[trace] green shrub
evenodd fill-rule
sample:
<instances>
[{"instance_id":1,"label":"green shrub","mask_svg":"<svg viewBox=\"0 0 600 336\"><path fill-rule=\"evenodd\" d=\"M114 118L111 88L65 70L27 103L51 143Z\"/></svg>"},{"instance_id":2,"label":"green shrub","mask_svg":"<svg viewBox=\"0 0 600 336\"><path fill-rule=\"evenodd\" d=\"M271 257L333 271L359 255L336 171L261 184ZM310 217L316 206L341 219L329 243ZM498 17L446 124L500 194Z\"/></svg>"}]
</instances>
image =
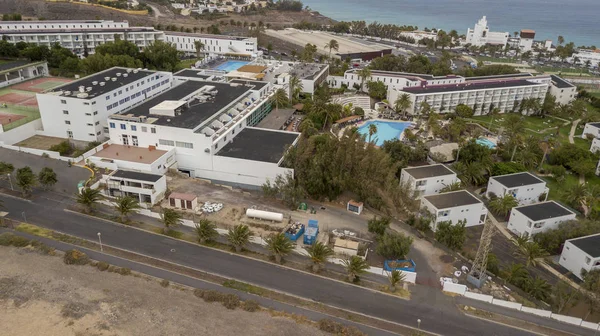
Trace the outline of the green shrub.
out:
<instances>
[{"instance_id":1,"label":"green shrub","mask_svg":"<svg viewBox=\"0 0 600 336\"><path fill-rule=\"evenodd\" d=\"M217 291L212 290L208 290L203 293L202 298L207 302L219 302L223 300L223 294Z\"/></svg>"},{"instance_id":2,"label":"green shrub","mask_svg":"<svg viewBox=\"0 0 600 336\"><path fill-rule=\"evenodd\" d=\"M337 322L333 321L329 319L323 319L318 322L319 330L334 334L339 334L343 331L344 327L343 325Z\"/></svg>"},{"instance_id":3,"label":"green shrub","mask_svg":"<svg viewBox=\"0 0 600 336\"><path fill-rule=\"evenodd\" d=\"M12 240L12 246L19 247L24 247L29 245L30 244L30 240L26 238L19 236L15 235Z\"/></svg>"},{"instance_id":4,"label":"green shrub","mask_svg":"<svg viewBox=\"0 0 600 336\"><path fill-rule=\"evenodd\" d=\"M252 300L246 300L248 301L244 301L242 306L243 310L250 312L254 312L260 309L260 307L258 303L256 301Z\"/></svg>"},{"instance_id":5,"label":"green shrub","mask_svg":"<svg viewBox=\"0 0 600 336\"><path fill-rule=\"evenodd\" d=\"M126 276L124 275L129 275L131 274L131 270L128 268L118 268L116 271L116 273L120 274Z\"/></svg>"},{"instance_id":6,"label":"green shrub","mask_svg":"<svg viewBox=\"0 0 600 336\"><path fill-rule=\"evenodd\" d=\"M14 234L7 232L0 234L0 245L3 246L11 246L12 244L13 239L15 236Z\"/></svg>"},{"instance_id":7,"label":"green shrub","mask_svg":"<svg viewBox=\"0 0 600 336\"><path fill-rule=\"evenodd\" d=\"M160 282L160 284L161 286L166 288L167 287L171 284L170 283L168 280L164 279Z\"/></svg>"},{"instance_id":8,"label":"green shrub","mask_svg":"<svg viewBox=\"0 0 600 336\"><path fill-rule=\"evenodd\" d=\"M110 265L107 270L109 272L117 272L118 270L118 268L112 265Z\"/></svg>"},{"instance_id":9,"label":"green shrub","mask_svg":"<svg viewBox=\"0 0 600 336\"><path fill-rule=\"evenodd\" d=\"M54 145L49 148L50 151L58 152L62 156L66 156L72 153L73 153L74 149L69 142L65 140L65 141L62 142L58 144Z\"/></svg>"},{"instance_id":10,"label":"green shrub","mask_svg":"<svg viewBox=\"0 0 600 336\"><path fill-rule=\"evenodd\" d=\"M110 265L108 263L104 262L98 262L96 266L100 271L105 271L109 269Z\"/></svg>"},{"instance_id":11,"label":"green shrub","mask_svg":"<svg viewBox=\"0 0 600 336\"><path fill-rule=\"evenodd\" d=\"M84 253L80 251L73 249L72 250L66 251L63 258L64 263L68 265L85 265L89 263L90 261L89 257Z\"/></svg>"},{"instance_id":12,"label":"green shrub","mask_svg":"<svg viewBox=\"0 0 600 336\"><path fill-rule=\"evenodd\" d=\"M234 294L225 294L222 299L222 305L228 309L233 310L240 306L240 301L239 296L238 296Z\"/></svg>"}]
</instances>

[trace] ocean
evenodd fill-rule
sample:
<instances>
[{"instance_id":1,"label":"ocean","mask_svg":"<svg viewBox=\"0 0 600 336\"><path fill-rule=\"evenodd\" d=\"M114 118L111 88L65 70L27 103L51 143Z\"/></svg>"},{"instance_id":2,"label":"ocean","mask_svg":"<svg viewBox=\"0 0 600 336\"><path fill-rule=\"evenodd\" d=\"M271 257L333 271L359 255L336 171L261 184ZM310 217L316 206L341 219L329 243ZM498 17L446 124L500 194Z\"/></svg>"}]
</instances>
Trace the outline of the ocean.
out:
<instances>
[{"instance_id":1,"label":"ocean","mask_svg":"<svg viewBox=\"0 0 600 336\"><path fill-rule=\"evenodd\" d=\"M370 22L390 23L400 25L414 25L420 29L436 27L448 31L454 29L465 35L468 27L473 27L482 16L486 16L491 31L505 31L511 34L522 29L532 29L536 31L536 40L552 39L556 45L558 35L562 35L567 42L574 42L577 46L584 45L588 46L593 45L600 47L600 0L414 0L410 1L404 0L301 0L306 6L336 20L344 21L363 20Z\"/></svg>"}]
</instances>

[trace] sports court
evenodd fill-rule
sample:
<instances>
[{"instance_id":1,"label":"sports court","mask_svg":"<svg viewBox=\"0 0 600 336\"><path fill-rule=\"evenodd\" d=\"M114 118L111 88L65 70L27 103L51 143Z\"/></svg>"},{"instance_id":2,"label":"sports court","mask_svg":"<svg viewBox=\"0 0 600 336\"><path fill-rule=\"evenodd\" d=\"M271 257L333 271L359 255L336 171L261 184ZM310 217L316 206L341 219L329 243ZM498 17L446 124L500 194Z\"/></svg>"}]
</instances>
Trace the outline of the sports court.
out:
<instances>
[{"instance_id":1,"label":"sports court","mask_svg":"<svg viewBox=\"0 0 600 336\"><path fill-rule=\"evenodd\" d=\"M10 88L16 90L26 91L38 93L72 81L72 80L64 78L56 77L45 77L39 78L34 79L11 86Z\"/></svg>"}]
</instances>

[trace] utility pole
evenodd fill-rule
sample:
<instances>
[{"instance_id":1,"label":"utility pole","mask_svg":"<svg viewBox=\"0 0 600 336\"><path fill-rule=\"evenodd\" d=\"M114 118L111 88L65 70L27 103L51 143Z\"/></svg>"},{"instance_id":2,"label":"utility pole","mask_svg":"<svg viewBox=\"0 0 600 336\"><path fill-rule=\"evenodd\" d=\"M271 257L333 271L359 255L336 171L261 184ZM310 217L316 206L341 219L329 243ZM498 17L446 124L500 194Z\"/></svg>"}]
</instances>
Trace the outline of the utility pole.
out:
<instances>
[{"instance_id":1,"label":"utility pole","mask_svg":"<svg viewBox=\"0 0 600 336\"><path fill-rule=\"evenodd\" d=\"M487 278L486 270L487 266L488 255L491 249L492 243L492 238L495 232L495 228L493 224L490 219L486 219L483 231L481 235L480 242L474 262L470 271L467 276L467 280L478 288L481 288L485 282Z\"/></svg>"}]
</instances>

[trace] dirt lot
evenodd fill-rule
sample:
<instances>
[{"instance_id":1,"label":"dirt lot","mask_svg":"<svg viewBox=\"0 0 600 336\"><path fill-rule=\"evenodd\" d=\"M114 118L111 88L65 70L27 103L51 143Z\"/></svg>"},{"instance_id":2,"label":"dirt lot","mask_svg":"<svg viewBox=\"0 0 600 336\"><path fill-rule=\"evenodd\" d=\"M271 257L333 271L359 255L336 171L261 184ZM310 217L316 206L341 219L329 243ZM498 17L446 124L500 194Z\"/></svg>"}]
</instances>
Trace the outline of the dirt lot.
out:
<instances>
[{"instance_id":1,"label":"dirt lot","mask_svg":"<svg viewBox=\"0 0 600 336\"><path fill-rule=\"evenodd\" d=\"M89 266L66 266L59 257L43 256L28 250L0 247L0 322L3 336L40 335L51 336L170 335L326 335L311 326L296 323L286 318L272 317L266 312L251 313L240 310L228 310L217 303L208 304L185 291L178 289L161 287L157 281L99 271Z\"/></svg>"}]
</instances>

